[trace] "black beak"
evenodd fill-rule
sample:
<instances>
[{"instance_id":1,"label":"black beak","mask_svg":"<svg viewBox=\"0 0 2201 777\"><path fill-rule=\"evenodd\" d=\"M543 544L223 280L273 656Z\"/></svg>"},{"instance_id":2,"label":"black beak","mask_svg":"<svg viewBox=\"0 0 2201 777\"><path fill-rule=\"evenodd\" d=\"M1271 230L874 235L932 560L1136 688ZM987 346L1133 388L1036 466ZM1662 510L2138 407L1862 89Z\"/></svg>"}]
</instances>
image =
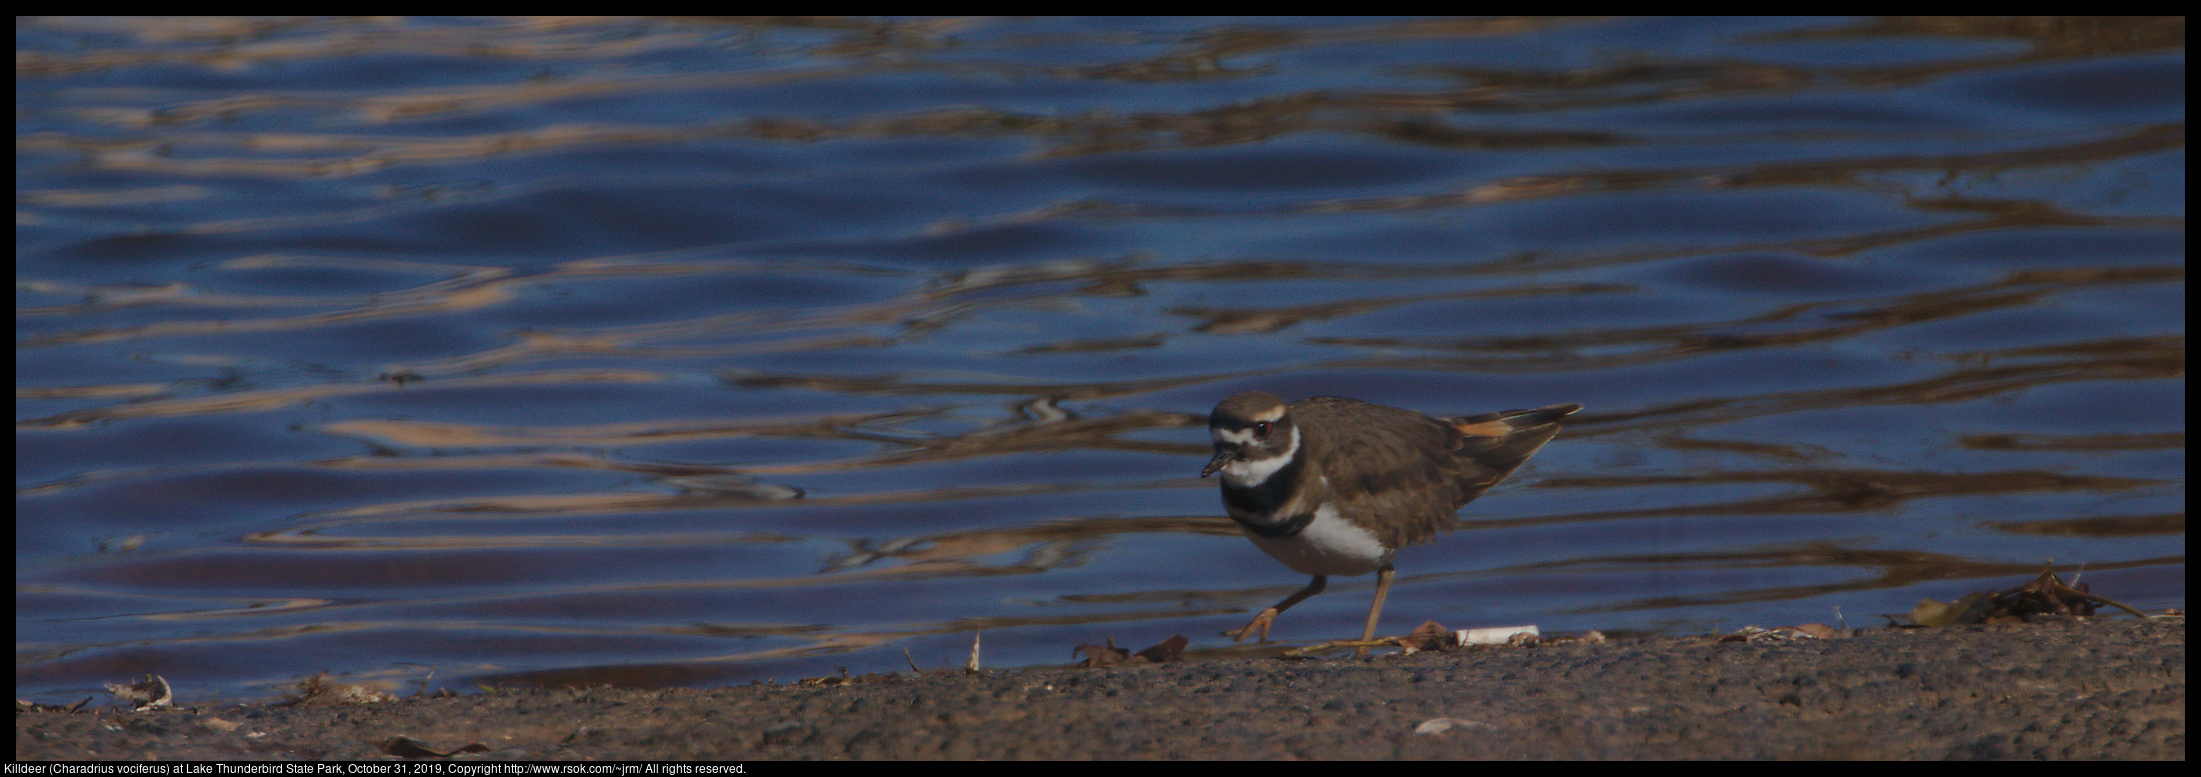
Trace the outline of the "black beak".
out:
<instances>
[{"instance_id":1,"label":"black beak","mask_svg":"<svg viewBox=\"0 0 2201 777\"><path fill-rule=\"evenodd\" d=\"M1225 447L1218 445L1216 454L1204 468L1201 474L1201 478L1206 478L1238 458L1239 450L1237 446Z\"/></svg>"}]
</instances>

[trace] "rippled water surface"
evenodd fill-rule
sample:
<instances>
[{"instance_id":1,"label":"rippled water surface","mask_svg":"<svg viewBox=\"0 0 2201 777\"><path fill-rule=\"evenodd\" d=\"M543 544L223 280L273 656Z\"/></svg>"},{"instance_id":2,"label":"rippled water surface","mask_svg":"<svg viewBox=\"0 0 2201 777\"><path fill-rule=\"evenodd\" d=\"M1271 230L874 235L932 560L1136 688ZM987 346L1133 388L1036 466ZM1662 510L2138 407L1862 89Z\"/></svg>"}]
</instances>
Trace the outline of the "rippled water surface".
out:
<instances>
[{"instance_id":1,"label":"rippled water surface","mask_svg":"<svg viewBox=\"0 0 2201 777\"><path fill-rule=\"evenodd\" d=\"M1197 653L1274 651L1215 636L1307 582L1241 538L1202 468L1207 410L1233 391L1349 396L1451 416L1577 401L1588 408L1514 478L1465 510L1457 532L1400 554L1384 630L1536 624L1548 632L1675 633L1820 621L1872 625L1925 599L2014 586L2048 563L2138 607L2184 606L2184 29L2182 20L378 20L19 20L17 28L17 697L65 703L154 672L186 701L268 697L318 671L394 689L524 682L701 685L962 664L978 631L988 667L1067 662L1079 643L1142 646L1184 633ZM1373 579L1344 577L1276 622L1283 645L1357 636Z\"/></svg>"}]
</instances>

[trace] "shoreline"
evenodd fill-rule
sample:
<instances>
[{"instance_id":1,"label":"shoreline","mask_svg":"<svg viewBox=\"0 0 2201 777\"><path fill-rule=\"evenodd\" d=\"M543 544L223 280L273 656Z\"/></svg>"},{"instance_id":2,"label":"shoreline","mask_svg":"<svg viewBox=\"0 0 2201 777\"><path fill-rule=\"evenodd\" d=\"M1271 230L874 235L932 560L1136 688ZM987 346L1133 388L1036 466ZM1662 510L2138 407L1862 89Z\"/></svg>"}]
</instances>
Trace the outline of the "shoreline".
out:
<instances>
[{"instance_id":1,"label":"shoreline","mask_svg":"<svg viewBox=\"0 0 2201 777\"><path fill-rule=\"evenodd\" d=\"M1351 658L1214 660L1080 670L1060 668L891 676L826 686L758 685L712 689L507 690L370 704L227 706L155 711L17 712L16 760L391 760L395 736L441 754L478 742L487 751L453 755L458 760L1101 759L1630 758L2047 758L2184 759L2185 751L2185 622L2183 618L2047 619L2028 624L1917 629L1862 629L1833 638L1774 643L1721 643L1714 637L1668 637Z\"/></svg>"}]
</instances>

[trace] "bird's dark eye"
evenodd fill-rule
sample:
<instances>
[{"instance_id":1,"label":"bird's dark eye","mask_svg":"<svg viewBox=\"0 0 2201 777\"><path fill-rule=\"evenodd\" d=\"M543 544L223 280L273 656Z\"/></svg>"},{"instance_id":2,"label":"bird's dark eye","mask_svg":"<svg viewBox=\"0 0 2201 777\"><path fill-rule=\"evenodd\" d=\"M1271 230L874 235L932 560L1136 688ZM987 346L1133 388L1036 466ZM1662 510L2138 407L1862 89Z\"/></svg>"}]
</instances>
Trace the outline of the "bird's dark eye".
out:
<instances>
[{"instance_id":1,"label":"bird's dark eye","mask_svg":"<svg viewBox=\"0 0 2201 777\"><path fill-rule=\"evenodd\" d=\"M1253 434L1256 439L1264 439L1269 436L1271 429L1271 422L1258 422L1254 425Z\"/></svg>"}]
</instances>

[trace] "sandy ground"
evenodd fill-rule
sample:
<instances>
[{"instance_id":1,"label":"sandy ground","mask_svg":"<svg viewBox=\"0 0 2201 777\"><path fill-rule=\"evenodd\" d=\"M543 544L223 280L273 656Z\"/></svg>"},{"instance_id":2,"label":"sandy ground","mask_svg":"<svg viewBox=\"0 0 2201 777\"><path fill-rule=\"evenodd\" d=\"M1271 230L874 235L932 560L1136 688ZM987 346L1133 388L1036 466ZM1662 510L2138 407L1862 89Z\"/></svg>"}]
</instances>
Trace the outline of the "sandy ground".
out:
<instances>
[{"instance_id":1,"label":"sandy ground","mask_svg":"<svg viewBox=\"0 0 2201 777\"><path fill-rule=\"evenodd\" d=\"M1315 660L1235 659L1083 670L1055 669L895 676L833 687L757 686L701 690L505 691L364 705L239 706L157 711L18 712L15 756L18 760L393 759L392 738L407 736L429 751L448 752L473 743L486 751L457 755L468 760L1094 759L1645 758L2055 758L2184 759L2187 753L2184 619L2139 620L2122 617L1920 630L1871 629L1831 639L1772 644L1719 643L1709 638L1672 638Z\"/></svg>"}]
</instances>

